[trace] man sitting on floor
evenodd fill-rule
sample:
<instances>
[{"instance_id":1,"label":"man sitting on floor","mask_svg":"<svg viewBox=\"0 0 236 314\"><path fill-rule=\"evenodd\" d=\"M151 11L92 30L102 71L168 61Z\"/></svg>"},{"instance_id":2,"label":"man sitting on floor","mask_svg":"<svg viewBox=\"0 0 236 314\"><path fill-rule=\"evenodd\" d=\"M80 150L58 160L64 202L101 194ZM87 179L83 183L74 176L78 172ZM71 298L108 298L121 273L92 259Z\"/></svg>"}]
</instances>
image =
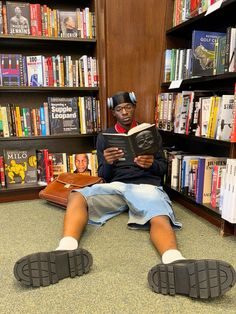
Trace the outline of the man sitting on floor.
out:
<instances>
[{"instance_id":1,"label":"man sitting on floor","mask_svg":"<svg viewBox=\"0 0 236 314\"><path fill-rule=\"evenodd\" d=\"M234 268L226 262L218 260L188 260L183 257L177 246L175 234L173 228L180 228L181 224L177 222L169 199L161 186L161 179L167 169L167 163L163 156L160 133L156 131L160 144L160 149L156 155L146 155L138 156L131 162L121 160L125 152L116 147L107 148L103 134L99 134L97 141L98 167L98 174L105 179L107 183L99 184L74 191L70 196L64 220L64 231L58 247L55 251L32 254L22 258L15 264L14 271L15 277L22 283L29 286L46 286L57 282L66 277L74 277L88 272L92 264L92 256L88 251L78 248L78 242L87 223L103 224L109 219L127 210L129 215L128 228L150 228L150 237L153 244L161 256L163 262L155 266L149 271L148 276L149 285L154 292L173 295L178 294L187 295L194 298L205 299L220 296L230 289L235 284L236 276ZM115 125L107 130L106 133L125 133L138 124L135 119L136 99L133 92L119 92L108 99L108 106L117 121Z\"/></svg>"}]
</instances>

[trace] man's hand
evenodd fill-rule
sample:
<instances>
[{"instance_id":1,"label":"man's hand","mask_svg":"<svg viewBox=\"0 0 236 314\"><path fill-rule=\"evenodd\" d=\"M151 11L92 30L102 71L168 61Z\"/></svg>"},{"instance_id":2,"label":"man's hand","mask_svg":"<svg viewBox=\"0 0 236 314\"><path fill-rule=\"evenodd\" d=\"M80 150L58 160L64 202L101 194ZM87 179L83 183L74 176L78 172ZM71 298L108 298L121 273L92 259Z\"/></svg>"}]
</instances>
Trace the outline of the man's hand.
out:
<instances>
[{"instance_id":1,"label":"man's hand","mask_svg":"<svg viewBox=\"0 0 236 314\"><path fill-rule=\"evenodd\" d=\"M112 147L110 148L105 149L103 154L105 159L108 164L113 164L114 161L116 161L124 156L124 152L121 149Z\"/></svg>"},{"instance_id":2,"label":"man's hand","mask_svg":"<svg viewBox=\"0 0 236 314\"><path fill-rule=\"evenodd\" d=\"M135 163L139 166L143 168L150 168L152 165L154 161L154 156L152 155L143 155L136 157L134 160Z\"/></svg>"}]
</instances>

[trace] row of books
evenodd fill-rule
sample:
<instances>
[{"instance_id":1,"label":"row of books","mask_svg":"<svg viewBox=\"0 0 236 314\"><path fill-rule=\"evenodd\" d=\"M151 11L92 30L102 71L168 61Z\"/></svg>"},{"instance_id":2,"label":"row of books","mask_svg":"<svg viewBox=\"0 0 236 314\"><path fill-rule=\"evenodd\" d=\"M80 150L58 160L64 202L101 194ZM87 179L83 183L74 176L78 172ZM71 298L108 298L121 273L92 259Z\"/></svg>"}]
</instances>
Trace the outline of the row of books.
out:
<instances>
[{"instance_id":1,"label":"row of books","mask_svg":"<svg viewBox=\"0 0 236 314\"><path fill-rule=\"evenodd\" d=\"M31 56L26 56L19 54L0 54L0 86L17 86L46 87L98 87L99 81L97 67L97 61L95 57L84 55L77 59L67 56L62 55L50 56L37 55Z\"/></svg>"},{"instance_id":2,"label":"row of books","mask_svg":"<svg viewBox=\"0 0 236 314\"><path fill-rule=\"evenodd\" d=\"M236 159L227 159L226 170L225 168L222 177L222 179L220 191L220 204L219 204L222 217L224 219L230 222L231 223L236 223Z\"/></svg>"},{"instance_id":3,"label":"row of books","mask_svg":"<svg viewBox=\"0 0 236 314\"><path fill-rule=\"evenodd\" d=\"M164 81L167 82L175 80L179 80L202 76L217 75L229 72L236 72L236 27L228 27L225 33L204 31L198 31L194 30L192 34L192 44L191 48L167 49L165 53Z\"/></svg>"},{"instance_id":4,"label":"row of books","mask_svg":"<svg viewBox=\"0 0 236 314\"><path fill-rule=\"evenodd\" d=\"M35 3L8 1L0 1L0 20L2 21L0 24L0 33L4 34L23 35L41 36L50 37L74 37L90 39L95 38L96 36L95 13L91 11L89 7L79 8L73 11L67 11L49 8L46 4L42 5Z\"/></svg>"},{"instance_id":5,"label":"row of books","mask_svg":"<svg viewBox=\"0 0 236 314\"><path fill-rule=\"evenodd\" d=\"M157 96L157 101L155 115L156 126L161 130L172 131L175 133L198 136L220 140L236 142L236 100L235 95L209 96L197 96L197 92L189 91L183 91L180 93L162 93Z\"/></svg>"},{"instance_id":6,"label":"row of books","mask_svg":"<svg viewBox=\"0 0 236 314\"><path fill-rule=\"evenodd\" d=\"M180 151L166 151L168 166L168 170L165 181L172 188L180 192L193 198L198 204L210 204L214 208L219 207L220 201L220 193L222 170L226 168L226 164L227 158L223 157L217 157L197 155L193 155Z\"/></svg>"},{"instance_id":7,"label":"row of books","mask_svg":"<svg viewBox=\"0 0 236 314\"><path fill-rule=\"evenodd\" d=\"M220 0L185 0L187 1L179 0L175 0L174 6L173 19L173 26L176 26L208 10L210 6L219 1Z\"/></svg>"},{"instance_id":8,"label":"row of books","mask_svg":"<svg viewBox=\"0 0 236 314\"><path fill-rule=\"evenodd\" d=\"M31 108L14 104L0 105L0 137L10 137L14 136L19 137L56 135L75 134L87 134L96 133L101 131L100 106L99 101L95 97L89 96L85 96L83 97L48 97L47 101L37 107L33 107Z\"/></svg>"},{"instance_id":9,"label":"row of books","mask_svg":"<svg viewBox=\"0 0 236 314\"><path fill-rule=\"evenodd\" d=\"M75 152L74 154L58 153L53 153L46 149L37 150L33 148L28 149L7 149L3 150L3 154L0 158L0 187L3 188L26 186L38 184L41 185L46 185L55 179L60 174L65 172L78 173L85 175L90 175L97 176L97 158L96 151L80 153Z\"/></svg>"}]
</instances>

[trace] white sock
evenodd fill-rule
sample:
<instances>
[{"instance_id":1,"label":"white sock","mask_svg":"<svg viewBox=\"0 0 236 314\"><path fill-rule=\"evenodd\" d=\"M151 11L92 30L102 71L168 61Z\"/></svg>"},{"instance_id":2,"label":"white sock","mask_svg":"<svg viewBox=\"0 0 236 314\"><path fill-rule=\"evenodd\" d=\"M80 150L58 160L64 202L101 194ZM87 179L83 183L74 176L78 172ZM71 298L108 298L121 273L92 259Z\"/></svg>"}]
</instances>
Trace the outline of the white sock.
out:
<instances>
[{"instance_id":1,"label":"white sock","mask_svg":"<svg viewBox=\"0 0 236 314\"><path fill-rule=\"evenodd\" d=\"M67 237L64 237L60 240L59 245L56 249L57 250L73 250L77 249L78 245L78 241L74 238L70 236L65 236Z\"/></svg>"},{"instance_id":2,"label":"white sock","mask_svg":"<svg viewBox=\"0 0 236 314\"><path fill-rule=\"evenodd\" d=\"M171 249L166 251L165 251L163 255L162 256L162 263L164 264L168 264L178 260L186 259L182 256L181 252L175 249Z\"/></svg>"}]
</instances>

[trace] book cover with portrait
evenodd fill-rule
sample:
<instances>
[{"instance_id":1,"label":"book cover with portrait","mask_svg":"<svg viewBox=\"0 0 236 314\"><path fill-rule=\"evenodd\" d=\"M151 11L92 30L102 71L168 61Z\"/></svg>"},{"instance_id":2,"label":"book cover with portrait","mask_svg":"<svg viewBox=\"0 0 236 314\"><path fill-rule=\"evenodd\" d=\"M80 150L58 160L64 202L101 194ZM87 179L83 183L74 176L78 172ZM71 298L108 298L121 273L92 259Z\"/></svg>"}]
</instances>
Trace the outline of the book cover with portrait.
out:
<instances>
[{"instance_id":1,"label":"book cover with portrait","mask_svg":"<svg viewBox=\"0 0 236 314\"><path fill-rule=\"evenodd\" d=\"M22 34L29 35L30 33L30 7L29 3L25 2L6 1L6 11L7 23L8 33L11 34Z\"/></svg>"}]
</instances>

